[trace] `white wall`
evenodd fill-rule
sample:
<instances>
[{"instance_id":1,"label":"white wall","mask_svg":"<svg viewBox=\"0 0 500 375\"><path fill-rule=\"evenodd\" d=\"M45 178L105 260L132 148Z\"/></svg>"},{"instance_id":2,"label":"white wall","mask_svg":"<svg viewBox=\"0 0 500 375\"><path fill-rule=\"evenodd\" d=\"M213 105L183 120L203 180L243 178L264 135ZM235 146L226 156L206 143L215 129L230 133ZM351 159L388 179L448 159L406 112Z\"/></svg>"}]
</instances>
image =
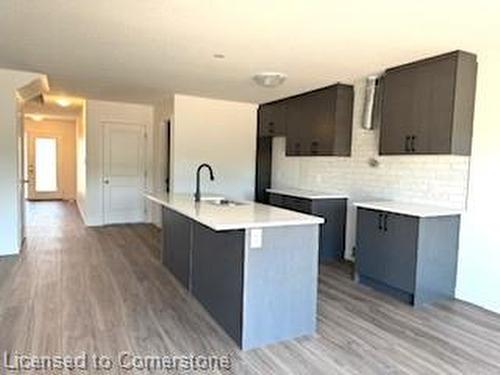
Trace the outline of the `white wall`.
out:
<instances>
[{"instance_id":1,"label":"white wall","mask_svg":"<svg viewBox=\"0 0 500 375\"><path fill-rule=\"evenodd\" d=\"M125 103L92 100L88 100L86 104L86 172L85 201L82 215L86 225L93 226L103 225L103 176L102 165L103 161L102 148L103 127L105 123L115 122L144 125L148 134L147 155L147 169L148 173L147 188L151 190L153 183L153 138L152 134L153 120L153 107L148 105L144 105Z\"/></svg>"},{"instance_id":2,"label":"white wall","mask_svg":"<svg viewBox=\"0 0 500 375\"><path fill-rule=\"evenodd\" d=\"M21 241L19 222L21 213L20 208L20 201L19 182L22 176L19 174L21 170L18 163L19 139L21 127L18 103L16 97L16 90L42 75L34 73L23 72L8 70L0 70L0 256L5 255L16 254L20 251Z\"/></svg>"},{"instance_id":3,"label":"white wall","mask_svg":"<svg viewBox=\"0 0 500 375\"><path fill-rule=\"evenodd\" d=\"M253 200L254 195L256 137L256 114L257 108L255 104L209 99L183 95L174 95L174 120L172 132L172 185L174 193L187 193L192 194L195 190L195 173L198 165L205 162L210 164L214 168L215 182L210 182L206 171L203 172L202 183L202 193L216 193L236 199L242 199Z\"/></svg>"},{"instance_id":4,"label":"white wall","mask_svg":"<svg viewBox=\"0 0 500 375\"><path fill-rule=\"evenodd\" d=\"M499 91L500 87L500 52L485 51L478 54L478 80L471 162L470 187L467 212L462 218L457 285L456 293L457 297L500 313L500 235L499 231L500 195L500 122L498 113L500 101Z\"/></svg>"},{"instance_id":5,"label":"white wall","mask_svg":"<svg viewBox=\"0 0 500 375\"><path fill-rule=\"evenodd\" d=\"M357 200L390 199L460 208L464 208L466 200L469 157L459 156L378 156L379 133L378 128L372 131L364 130L361 126L365 83L364 79L355 82L355 95L353 117L352 157L285 157L285 138L276 138L273 142L273 164L272 187L295 187L322 191L347 193L350 198L347 217L346 240L346 258L352 259L352 250L355 245L356 212L352 202ZM368 163L370 158L375 158L381 164L377 167L370 167Z\"/></svg>"}]
</instances>

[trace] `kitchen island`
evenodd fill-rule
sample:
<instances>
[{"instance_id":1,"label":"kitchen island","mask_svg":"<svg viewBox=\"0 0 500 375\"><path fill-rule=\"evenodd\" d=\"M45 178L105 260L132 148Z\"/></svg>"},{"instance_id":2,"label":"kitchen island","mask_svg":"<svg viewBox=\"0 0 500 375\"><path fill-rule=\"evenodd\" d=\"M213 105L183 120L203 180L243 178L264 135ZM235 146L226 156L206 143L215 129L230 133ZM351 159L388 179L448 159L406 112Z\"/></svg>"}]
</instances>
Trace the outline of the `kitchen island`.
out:
<instances>
[{"instance_id":1,"label":"kitchen island","mask_svg":"<svg viewBox=\"0 0 500 375\"><path fill-rule=\"evenodd\" d=\"M234 341L244 350L255 348L276 342L314 333L316 328L317 281L318 270L319 226L325 220L321 218L253 202L237 202L225 204L220 200L206 200L196 203L191 196L173 194L146 194L147 198L162 206L163 226L162 262L178 280L204 307Z\"/></svg>"}]
</instances>

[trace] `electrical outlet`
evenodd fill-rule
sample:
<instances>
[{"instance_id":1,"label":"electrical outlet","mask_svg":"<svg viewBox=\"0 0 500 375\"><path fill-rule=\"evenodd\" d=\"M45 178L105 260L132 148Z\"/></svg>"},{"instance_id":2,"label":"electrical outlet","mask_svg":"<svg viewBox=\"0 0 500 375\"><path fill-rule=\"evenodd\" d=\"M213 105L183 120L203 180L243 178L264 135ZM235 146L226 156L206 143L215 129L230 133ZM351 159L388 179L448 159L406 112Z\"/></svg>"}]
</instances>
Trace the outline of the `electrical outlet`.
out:
<instances>
[{"instance_id":1,"label":"electrical outlet","mask_svg":"<svg viewBox=\"0 0 500 375\"><path fill-rule=\"evenodd\" d=\"M251 229L250 232L250 248L254 249L263 247L262 246L262 229Z\"/></svg>"}]
</instances>

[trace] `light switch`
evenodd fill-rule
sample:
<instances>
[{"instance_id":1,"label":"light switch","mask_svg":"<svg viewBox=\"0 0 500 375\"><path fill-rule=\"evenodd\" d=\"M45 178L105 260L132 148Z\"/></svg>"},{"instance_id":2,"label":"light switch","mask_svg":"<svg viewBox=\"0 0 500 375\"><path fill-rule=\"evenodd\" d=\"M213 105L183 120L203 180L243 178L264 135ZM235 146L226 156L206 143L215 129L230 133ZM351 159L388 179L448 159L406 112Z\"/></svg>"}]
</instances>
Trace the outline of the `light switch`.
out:
<instances>
[{"instance_id":1,"label":"light switch","mask_svg":"<svg viewBox=\"0 0 500 375\"><path fill-rule=\"evenodd\" d=\"M250 232L250 248L261 248L262 246L262 229L251 229Z\"/></svg>"}]
</instances>

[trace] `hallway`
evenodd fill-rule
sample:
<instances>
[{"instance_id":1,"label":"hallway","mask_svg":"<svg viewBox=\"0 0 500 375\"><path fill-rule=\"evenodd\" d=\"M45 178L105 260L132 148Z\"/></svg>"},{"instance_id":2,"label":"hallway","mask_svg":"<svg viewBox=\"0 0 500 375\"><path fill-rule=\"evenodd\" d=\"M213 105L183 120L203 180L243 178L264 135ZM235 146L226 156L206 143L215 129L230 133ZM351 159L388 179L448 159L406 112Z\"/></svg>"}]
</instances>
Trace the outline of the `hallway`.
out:
<instances>
[{"instance_id":1,"label":"hallway","mask_svg":"<svg viewBox=\"0 0 500 375\"><path fill-rule=\"evenodd\" d=\"M159 231L150 225L126 225L87 229L82 223L74 204L58 202L28 203L28 239L24 250L18 258L4 258L0 260L0 351L39 355L102 354L116 358L117 353L127 351L139 355L230 355L232 369L229 373L240 374L463 374L494 374L500 372L500 319L497 315L457 301L415 310L392 299L355 284L349 279L349 270L344 267L323 267L320 281L318 335L244 353L223 333L196 301L184 292L170 274L158 261ZM108 373L120 373L116 368Z\"/></svg>"}]
</instances>

